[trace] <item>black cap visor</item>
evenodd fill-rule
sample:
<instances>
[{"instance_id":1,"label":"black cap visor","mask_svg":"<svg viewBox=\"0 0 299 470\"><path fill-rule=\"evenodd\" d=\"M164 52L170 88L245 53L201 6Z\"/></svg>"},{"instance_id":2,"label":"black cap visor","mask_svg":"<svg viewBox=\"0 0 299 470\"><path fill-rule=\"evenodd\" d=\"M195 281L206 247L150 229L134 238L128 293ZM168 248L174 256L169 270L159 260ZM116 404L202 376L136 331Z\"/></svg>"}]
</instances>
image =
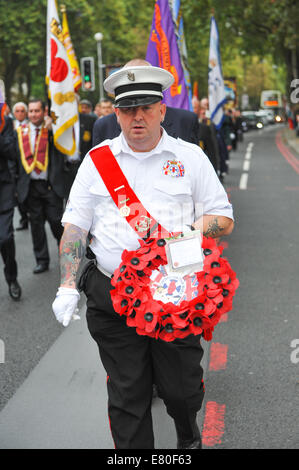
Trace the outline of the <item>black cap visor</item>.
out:
<instances>
[{"instance_id":1,"label":"black cap visor","mask_svg":"<svg viewBox=\"0 0 299 470\"><path fill-rule=\"evenodd\" d=\"M124 108L133 107L144 106L156 103L160 101L161 101L162 97L156 96L150 96L146 95L148 96L135 96L131 98L127 97L126 97L115 102L114 108Z\"/></svg>"}]
</instances>

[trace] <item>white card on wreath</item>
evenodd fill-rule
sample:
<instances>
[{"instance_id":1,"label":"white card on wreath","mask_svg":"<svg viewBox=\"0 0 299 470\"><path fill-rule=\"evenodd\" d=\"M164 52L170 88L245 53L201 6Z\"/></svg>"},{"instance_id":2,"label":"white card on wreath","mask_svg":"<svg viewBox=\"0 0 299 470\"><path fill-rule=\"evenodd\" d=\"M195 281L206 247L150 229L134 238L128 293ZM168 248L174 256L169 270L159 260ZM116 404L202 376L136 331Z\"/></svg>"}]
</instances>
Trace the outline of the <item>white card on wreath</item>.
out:
<instances>
[{"instance_id":1,"label":"white card on wreath","mask_svg":"<svg viewBox=\"0 0 299 470\"><path fill-rule=\"evenodd\" d=\"M179 240L174 243L169 244L169 249L171 257L172 264L172 268L175 269L185 268L185 267L196 264L203 264L203 257L201 243L201 239L197 237Z\"/></svg>"}]
</instances>

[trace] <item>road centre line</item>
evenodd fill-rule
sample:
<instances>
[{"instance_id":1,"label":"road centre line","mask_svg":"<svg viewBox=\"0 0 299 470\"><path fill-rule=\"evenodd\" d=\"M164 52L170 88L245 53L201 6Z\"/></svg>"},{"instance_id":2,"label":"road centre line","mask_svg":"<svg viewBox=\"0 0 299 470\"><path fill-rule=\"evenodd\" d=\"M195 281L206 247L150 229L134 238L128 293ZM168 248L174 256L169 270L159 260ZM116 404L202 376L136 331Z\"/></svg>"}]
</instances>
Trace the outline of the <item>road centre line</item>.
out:
<instances>
[{"instance_id":1,"label":"road centre line","mask_svg":"<svg viewBox=\"0 0 299 470\"><path fill-rule=\"evenodd\" d=\"M246 151L245 158L243 165L243 172L240 179L239 188L241 190L245 190L247 189L248 177L248 172L250 168L250 162L252 154L253 142L250 142L247 147Z\"/></svg>"},{"instance_id":2,"label":"road centre line","mask_svg":"<svg viewBox=\"0 0 299 470\"><path fill-rule=\"evenodd\" d=\"M242 173L240 180L239 189L242 190L246 190L247 188L248 177L248 173Z\"/></svg>"},{"instance_id":3,"label":"road centre line","mask_svg":"<svg viewBox=\"0 0 299 470\"><path fill-rule=\"evenodd\" d=\"M250 168L250 160L245 160L243 164L243 171L247 171L248 172Z\"/></svg>"}]
</instances>

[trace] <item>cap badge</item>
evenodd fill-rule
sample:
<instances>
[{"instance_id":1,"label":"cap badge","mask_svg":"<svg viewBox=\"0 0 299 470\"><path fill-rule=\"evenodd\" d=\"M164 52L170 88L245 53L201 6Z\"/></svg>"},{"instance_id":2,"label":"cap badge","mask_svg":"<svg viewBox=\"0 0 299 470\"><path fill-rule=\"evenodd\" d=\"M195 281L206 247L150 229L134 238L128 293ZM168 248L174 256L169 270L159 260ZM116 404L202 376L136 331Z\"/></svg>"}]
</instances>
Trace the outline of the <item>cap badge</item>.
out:
<instances>
[{"instance_id":1,"label":"cap badge","mask_svg":"<svg viewBox=\"0 0 299 470\"><path fill-rule=\"evenodd\" d=\"M135 81L135 74L132 72L128 72L127 75L128 80L133 81Z\"/></svg>"}]
</instances>

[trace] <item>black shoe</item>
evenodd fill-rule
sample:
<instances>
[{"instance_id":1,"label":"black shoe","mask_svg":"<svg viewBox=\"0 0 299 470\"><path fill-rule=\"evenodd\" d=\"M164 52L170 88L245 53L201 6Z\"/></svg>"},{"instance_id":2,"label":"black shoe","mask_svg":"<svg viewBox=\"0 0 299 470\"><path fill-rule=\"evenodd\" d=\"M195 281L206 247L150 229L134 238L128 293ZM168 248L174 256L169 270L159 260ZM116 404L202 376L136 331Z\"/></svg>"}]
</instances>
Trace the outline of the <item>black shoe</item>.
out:
<instances>
[{"instance_id":1,"label":"black shoe","mask_svg":"<svg viewBox=\"0 0 299 470\"><path fill-rule=\"evenodd\" d=\"M37 265L34 269L33 272L35 274L39 274L44 272L48 270L49 269L48 264L42 263L38 264Z\"/></svg>"},{"instance_id":2,"label":"black shoe","mask_svg":"<svg viewBox=\"0 0 299 470\"><path fill-rule=\"evenodd\" d=\"M20 299L21 295L21 288L17 280L16 280L9 283L9 294L13 300L17 301Z\"/></svg>"},{"instance_id":3,"label":"black shoe","mask_svg":"<svg viewBox=\"0 0 299 470\"><path fill-rule=\"evenodd\" d=\"M200 432L195 418L193 423L192 426L192 436L188 439L182 438L182 435L179 427L178 427L175 422L178 440L177 441L177 449L202 449L202 444Z\"/></svg>"},{"instance_id":4,"label":"black shoe","mask_svg":"<svg viewBox=\"0 0 299 470\"><path fill-rule=\"evenodd\" d=\"M202 442L200 436L199 438L189 441L178 441L177 445L177 449L202 449Z\"/></svg>"},{"instance_id":5,"label":"black shoe","mask_svg":"<svg viewBox=\"0 0 299 470\"><path fill-rule=\"evenodd\" d=\"M28 222L24 222L20 223L20 226L15 229L18 231L29 229L28 228Z\"/></svg>"}]
</instances>

